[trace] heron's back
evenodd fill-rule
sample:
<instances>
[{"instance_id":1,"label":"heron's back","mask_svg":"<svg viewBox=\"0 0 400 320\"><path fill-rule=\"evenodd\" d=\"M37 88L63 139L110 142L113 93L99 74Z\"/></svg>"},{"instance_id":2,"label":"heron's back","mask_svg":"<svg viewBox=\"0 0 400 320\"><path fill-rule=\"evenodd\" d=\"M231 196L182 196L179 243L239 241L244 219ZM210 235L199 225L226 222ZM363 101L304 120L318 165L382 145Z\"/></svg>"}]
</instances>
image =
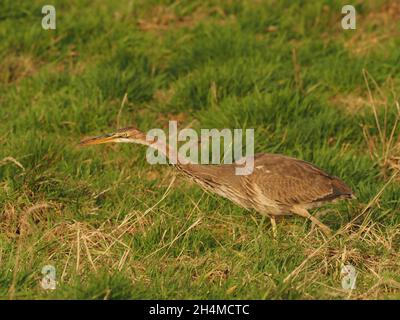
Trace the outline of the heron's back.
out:
<instances>
[{"instance_id":1,"label":"heron's back","mask_svg":"<svg viewBox=\"0 0 400 320\"><path fill-rule=\"evenodd\" d=\"M192 164L182 165L180 169L207 190L216 193L233 201L243 207L248 209L252 208L258 211L273 214L287 214L293 206L300 205L307 207L315 206L341 198L352 198L352 191L345 183L338 178L330 175L308 162L277 154L267 154L263 153L254 155L254 171L249 175L245 176L235 175L235 168L242 165L234 164L210 165L196 165Z\"/></svg>"}]
</instances>

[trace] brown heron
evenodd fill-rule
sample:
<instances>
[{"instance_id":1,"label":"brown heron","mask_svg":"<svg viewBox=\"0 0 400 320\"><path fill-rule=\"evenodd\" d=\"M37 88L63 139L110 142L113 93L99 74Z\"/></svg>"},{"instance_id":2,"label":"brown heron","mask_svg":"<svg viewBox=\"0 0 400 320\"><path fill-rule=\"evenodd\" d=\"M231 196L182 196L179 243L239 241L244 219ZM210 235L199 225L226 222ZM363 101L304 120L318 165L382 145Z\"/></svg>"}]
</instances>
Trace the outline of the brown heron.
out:
<instances>
[{"instance_id":1,"label":"brown heron","mask_svg":"<svg viewBox=\"0 0 400 320\"><path fill-rule=\"evenodd\" d=\"M184 164L178 161L175 167L181 172L192 179L207 191L215 193L232 201L241 207L250 210L254 210L270 218L274 236L276 235L276 218L288 215L298 215L308 219L320 227L325 234L330 234L330 229L309 213L308 210L336 200L354 198L352 191L344 182L335 176L331 176L310 163L286 156L277 154L260 153L254 155L254 171L248 175L235 175L235 168L241 164L235 163L230 164L206 165L188 163ZM171 148L168 144L164 148L160 148L160 144L155 141L148 141L144 133L133 127L117 130L113 133L82 140L79 145L84 146L114 142L118 143L137 143L152 147L168 155Z\"/></svg>"}]
</instances>

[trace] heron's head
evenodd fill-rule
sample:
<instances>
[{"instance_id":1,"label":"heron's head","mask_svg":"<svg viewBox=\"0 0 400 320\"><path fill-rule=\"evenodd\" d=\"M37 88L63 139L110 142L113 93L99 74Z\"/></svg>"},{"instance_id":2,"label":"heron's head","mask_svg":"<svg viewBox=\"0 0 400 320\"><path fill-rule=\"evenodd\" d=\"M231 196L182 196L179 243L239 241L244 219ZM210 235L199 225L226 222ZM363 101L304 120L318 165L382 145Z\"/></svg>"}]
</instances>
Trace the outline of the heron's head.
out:
<instances>
[{"instance_id":1,"label":"heron's head","mask_svg":"<svg viewBox=\"0 0 400 320\"><path fill-rule=\"evenodd\" d=\"M113 133L106 134L86 139L82 140L79 144L79 146L85 146L101 144L110 143L129 143L150 144L146 140L146 136L144 133L133 127L130 127L121 129Z\"/></svg>"}]
</instances>

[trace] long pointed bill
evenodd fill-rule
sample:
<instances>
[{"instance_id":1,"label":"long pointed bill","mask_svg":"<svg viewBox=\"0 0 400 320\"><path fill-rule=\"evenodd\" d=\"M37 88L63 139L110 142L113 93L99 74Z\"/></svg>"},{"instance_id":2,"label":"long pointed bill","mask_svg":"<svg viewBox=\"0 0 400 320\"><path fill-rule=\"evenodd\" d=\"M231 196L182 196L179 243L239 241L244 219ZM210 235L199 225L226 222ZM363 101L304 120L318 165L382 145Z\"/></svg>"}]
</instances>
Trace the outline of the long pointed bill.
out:
<instances>
[{"instance_id":1,"label":"long pointed bill","mask_svg":"<svg viewBox=\"0 0 400 320\"><path fill-rule=\"evenodd\" d=\"M102 144L114 142L114 140L118 138L114 133L111 134L107 134L91 138L86 139L81 141L81 142L77 145L82 147L92 145Z\"/></svg>"}]
</instances>

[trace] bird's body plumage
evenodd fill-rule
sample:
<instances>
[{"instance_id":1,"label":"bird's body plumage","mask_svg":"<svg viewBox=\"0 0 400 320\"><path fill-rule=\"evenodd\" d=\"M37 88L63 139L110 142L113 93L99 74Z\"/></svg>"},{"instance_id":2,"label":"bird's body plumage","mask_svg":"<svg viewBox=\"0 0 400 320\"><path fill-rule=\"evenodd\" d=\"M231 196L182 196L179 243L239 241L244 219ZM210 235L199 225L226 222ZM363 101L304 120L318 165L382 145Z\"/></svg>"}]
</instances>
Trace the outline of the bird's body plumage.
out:
<instances>
[{"instance_id":1,"label":"bird's body plumage","mask_svg":"<svg viewBox=\"0 0 400 320\"><path fill-rule=\"evenodd\" d=\"M258 153L254 157L254 171L249 175L235 175L235 169L239 164L206 165L190 164L177 166L181 171L207 190L229 199L239 205L247 209L253 209L263 214L276 216L293 214L292 209L302 207L308 209L339 199L352 197L352 191L346 184L336 177L332 177L308 162L277 154Z\"/></svg>"},{"instance_id":2,"label":"bird's body plumage","mask_svg":"<svg viewBox=\"0 0 400 320\"><path fill-rule=\"evenodd\" d=\"M309 214L307 210L335 200L354 197L350 188L337 177L331 176L315 166L305 161L278 154L259 153L254 156L254 171L248 175L236 175L236 168L243 165L238 163L216 165L184 164L178 161L174 166L209 192L215 193L232 201L238 205L248 210L254 210L270 217L274 233L276 234L275 217L295 214L309 219L320 227L325 233L329 234L329 228L323 224L317 219ZM143 144L156 149L168 156L170 152L177 153L169 145L161 144L155 141L148 141L145 134L134 128L123 128L114 133L87 139L81 142L81 146L115 142L126 142Z\"/></svg>"}]
</instances>

